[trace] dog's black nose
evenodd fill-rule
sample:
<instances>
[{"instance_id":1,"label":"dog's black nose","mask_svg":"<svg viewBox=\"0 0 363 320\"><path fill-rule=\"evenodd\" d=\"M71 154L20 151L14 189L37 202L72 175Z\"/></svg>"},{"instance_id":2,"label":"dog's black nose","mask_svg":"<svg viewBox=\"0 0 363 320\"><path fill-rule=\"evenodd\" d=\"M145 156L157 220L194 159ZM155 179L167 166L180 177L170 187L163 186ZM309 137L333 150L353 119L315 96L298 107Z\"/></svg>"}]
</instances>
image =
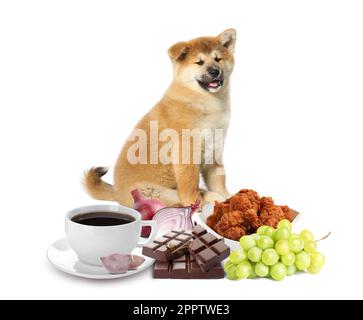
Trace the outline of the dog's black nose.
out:
<instances>
[{"instance_id":1,"label":"dog's black nose","mask_svg":"<svg viewBox=\"0 0 363 320\"><path fill-rule=\"evenodd\" d=\"M218 77L220 73L220 70L212 67L209 67L207 70L210 76L214 77Z\"/></svg>"}]
</instances>

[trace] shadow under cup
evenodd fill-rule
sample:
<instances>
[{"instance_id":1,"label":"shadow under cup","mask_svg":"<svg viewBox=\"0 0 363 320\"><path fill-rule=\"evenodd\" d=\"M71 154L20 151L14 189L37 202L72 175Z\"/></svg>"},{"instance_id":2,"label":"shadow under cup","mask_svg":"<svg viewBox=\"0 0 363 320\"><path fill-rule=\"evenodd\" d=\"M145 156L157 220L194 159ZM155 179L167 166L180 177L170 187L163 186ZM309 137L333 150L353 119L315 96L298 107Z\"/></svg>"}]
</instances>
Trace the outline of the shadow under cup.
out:
<instances>
[{"instance_id":1,"label":"shadow under cup","mask_svg":"<svg viewBox=\"0 0 363 320\"><path fill-rule=\"evenodd\" d=\"M66 214L65 221L65 228L67 239L71 247L76 253L81 261L85 263L98 266L102 265L100 258L116 253L121 254L130 254L136 247L140 247L151 241L155 238L157 226L155 221L141 221L141 216L139 212L133 209L121 206L111 205L95 205L77 208L70 211ZM73 218L88 213L101 213L97 216L102 216L102 214L112 213L113 216L120 213L120 218L126 215L131 216L134 220L125 224L101 226L93 225L87 225L72 221ZM152 232L147 240L140 243L139 244L141 229L144 225L151 226Z\"/></svg>"}]
</instances>

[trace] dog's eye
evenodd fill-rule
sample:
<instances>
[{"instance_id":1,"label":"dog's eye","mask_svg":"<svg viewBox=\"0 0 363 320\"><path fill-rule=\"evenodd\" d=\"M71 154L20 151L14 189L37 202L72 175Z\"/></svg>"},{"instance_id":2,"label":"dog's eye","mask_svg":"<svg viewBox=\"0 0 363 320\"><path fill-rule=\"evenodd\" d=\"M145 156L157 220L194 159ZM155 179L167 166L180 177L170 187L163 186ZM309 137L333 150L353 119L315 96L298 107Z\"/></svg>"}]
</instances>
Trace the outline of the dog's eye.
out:
<instances>
[{"instance_id":1,"label":"dog's eye","mask_svg":"<svg viewBox=\"0 0 363 320\"><path fill-rule=\"evenodd\" d=\"M221 61L223 59L221 58L215 57L215 60L217 63Z\"/></svg>"},{"instance_id":2,"label":"dog's eye","mask_svg":"<svg viewBox=\"0 0 363 320\"><path fill-rule=\"evenodd\" d=\"M199 65L200 65L200 66L204 64L204 61L202 60L200 60L195 63Z\"/></svg>"}]
</instances>

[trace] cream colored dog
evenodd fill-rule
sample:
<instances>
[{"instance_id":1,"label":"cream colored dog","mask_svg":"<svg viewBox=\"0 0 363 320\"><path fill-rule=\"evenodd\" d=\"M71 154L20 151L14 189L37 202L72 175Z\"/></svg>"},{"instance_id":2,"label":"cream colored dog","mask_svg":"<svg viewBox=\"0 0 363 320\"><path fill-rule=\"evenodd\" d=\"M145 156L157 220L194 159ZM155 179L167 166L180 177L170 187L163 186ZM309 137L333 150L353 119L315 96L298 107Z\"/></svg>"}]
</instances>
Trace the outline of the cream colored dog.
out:
<instances>
[{"instance_id":1,"label":"cream colored dog","mask_svg":"<svg viewBox=\"0 0 363 320\"><path fill-rule=\"evenodd\" d=\"M89 194L96 199L116 201L125 206L132 206L133 200L129 192L138 187L146 196L159 199L168 206L189 205L200 198L205 202L221 201L229 196L225 183L224 167L222 163L223 143L217 144L206 136L205 131L222 133L222 141L227 131L230 115L229 83L234 64L233 54L236 38L235 29L229 29L214 37L201 37L185 42L176 43L168 51L173 64L174 74L173 81L162 98L139 122L129 140L125 143L115 166L113 186L100 179L108 171L104 167L95 167L85 173L84 184ZM194 161L197 153L190 138L189 152L184 150L186 146L184 135L192 132L193 143L197 140L201 142L201 162ZM199 186L201 175L208 190L201 190ZM218 153L218 157L205 162L207 152L209 156ZM160 140L155 143L150 137L156 137ZM175 140L175 133L181 137L179 141ZM165 161L169 156L170 162ZM145 143L142 139L148 139Z\"/></svg>"}]
</instances>

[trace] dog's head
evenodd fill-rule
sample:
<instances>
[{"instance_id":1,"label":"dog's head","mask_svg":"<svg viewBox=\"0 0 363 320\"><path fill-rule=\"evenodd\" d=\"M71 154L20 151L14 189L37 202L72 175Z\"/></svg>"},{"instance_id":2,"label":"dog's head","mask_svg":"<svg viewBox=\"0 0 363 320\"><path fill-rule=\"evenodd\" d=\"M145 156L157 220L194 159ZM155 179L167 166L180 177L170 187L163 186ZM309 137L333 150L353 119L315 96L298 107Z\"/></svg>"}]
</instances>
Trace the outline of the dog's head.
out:
<instances>
[{"instance_id":1,"label":"dog's head","mask_svg":"<svg viewBox=\"0 0 363 320\"><path fill-rule=\"evenodd\" d=\"M234 65L234 59L233 55L236 38L236 31L233 29L228 29L215 37L201 37L185 42L179 42L173 45L168 51L170 57L173 63L174 69L174 81L175 81L194 90L199 91L214 93L221 91L227 84Z\"/></svg>"}]
</instances>

